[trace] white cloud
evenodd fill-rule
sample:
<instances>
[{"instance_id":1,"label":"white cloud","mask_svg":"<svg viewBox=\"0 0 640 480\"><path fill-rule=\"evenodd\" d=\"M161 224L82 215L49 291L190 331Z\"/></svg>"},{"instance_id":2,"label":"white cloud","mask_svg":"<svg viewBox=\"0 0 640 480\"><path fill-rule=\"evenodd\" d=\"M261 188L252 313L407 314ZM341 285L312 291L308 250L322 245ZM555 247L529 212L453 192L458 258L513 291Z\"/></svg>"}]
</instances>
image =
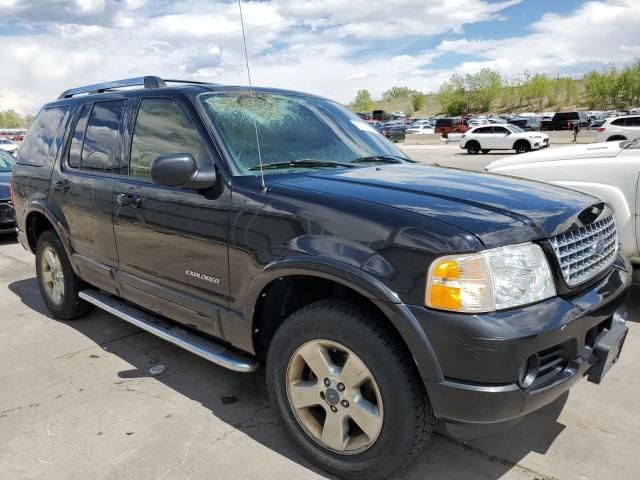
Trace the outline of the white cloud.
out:
<instances>
[{"instance_id":1,"label":"white cloud","mask_svg":"<svg viewBox=\"0 0 640 480\"><path fill-rule=\"evenodd\" d=\"M457 38L468 24L485 21L500 21L517 0L388 0L379 3L368 0L269 0L242 3L253 78L255 84L308 91L346 102L354 98L357 89L368 88L374 97L396 84L427 91L435 90L454 71L469 72L489 65L507 73L524 70L581 72L585 65L630 61L638 55L640 11L633 0L587 2L569 16L548 15L536 20L523 36L499 41ZM0 108L14 108L29 114L62 91L73 86L154 73L169 78L194 78L232 84L246 84L246 75L239 17L236 2L198 0L146 2L142 0L61 0L50 3L0 0L4 20L0 20L0 33L3 39L0 59L4 71L0 77ZM402 41L409 38L414 40L442 34L454 36L434 48L408 48ZM471 55L468 60L450 69L437 68L440 57L463 51Z\"/></svg>"}]
</instances>

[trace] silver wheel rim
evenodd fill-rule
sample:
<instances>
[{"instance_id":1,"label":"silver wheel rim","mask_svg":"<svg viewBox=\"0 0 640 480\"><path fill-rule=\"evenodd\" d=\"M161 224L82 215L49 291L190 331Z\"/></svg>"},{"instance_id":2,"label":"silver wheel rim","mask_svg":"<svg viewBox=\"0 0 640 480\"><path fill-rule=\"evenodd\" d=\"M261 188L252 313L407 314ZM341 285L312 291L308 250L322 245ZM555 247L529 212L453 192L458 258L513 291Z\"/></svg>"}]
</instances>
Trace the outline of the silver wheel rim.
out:
<instances>
[{"instance_id":1,"label":"silver wheel rim","mask_svg":"<svg viewBox=\"0 0 640 480\"><path fill-rule=\"evenodd\" d=\"M358 356L345 346L333 341L320 339L307 342L295 351L288 365L286 375L287 395L290 407L299 424L312 439L324 448L340 454L351 455L360 453L370 448L378 438L383 426L384 413L381 393L373 375L366 365Z\"/></svg>"},{"instance_id":2,"label":"silver wheel rim","mask_svg":"<svg viewBox=\"0 0 640 480\"><path fill-rule=\"evenodd\" d=\"M59 305L64 301L64 276L60 260L56 252L51 247L46 247L43 252L41 260L41 280L45 291L48 297L54 304Z\"/></svg>"}]
</instances>

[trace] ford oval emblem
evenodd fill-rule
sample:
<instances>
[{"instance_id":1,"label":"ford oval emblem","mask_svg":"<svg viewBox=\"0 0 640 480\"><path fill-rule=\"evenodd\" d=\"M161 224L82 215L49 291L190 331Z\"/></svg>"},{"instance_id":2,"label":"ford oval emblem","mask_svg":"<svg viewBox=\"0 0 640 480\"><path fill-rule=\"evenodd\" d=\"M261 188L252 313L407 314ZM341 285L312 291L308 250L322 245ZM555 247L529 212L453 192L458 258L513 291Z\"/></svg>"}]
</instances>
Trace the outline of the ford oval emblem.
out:
<instances>
[{"instance_id":1,"label":"ford oval emblem","mask_svg":"<svg viewBox=\"0 0 640 480\"><path fill-rule=\"evenodd\" d=\"M601 256L605 249L605 243L603 239L599 237L594 242L591 247L591 252L596 255Z\"/></svg>"}]
</instances>

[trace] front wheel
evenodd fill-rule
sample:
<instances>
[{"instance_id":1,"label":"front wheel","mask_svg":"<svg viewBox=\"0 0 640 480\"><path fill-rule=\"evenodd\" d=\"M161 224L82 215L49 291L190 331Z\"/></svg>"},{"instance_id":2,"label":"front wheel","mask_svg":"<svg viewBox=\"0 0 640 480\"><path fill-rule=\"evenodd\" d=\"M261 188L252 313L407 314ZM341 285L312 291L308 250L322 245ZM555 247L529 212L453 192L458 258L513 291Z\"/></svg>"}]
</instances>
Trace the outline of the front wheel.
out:
<instances>
[{"instance_id":1,"label":"front wheel","mask_svg":"<svg viewBox=\"0 0 640 480\"><path fill-rule=\"evenodd\" d=\"M531 150L531 146L529 142L527 141L518 141L514 147L516 153L519 154L525 153L530 151Z\"/></svg>"},{"instance_id":2,"label":"front wheel","mask_svg":"<svg viewBox=\"0 0 640 480\"><path fill-rule=\"evenodd\" d=\"M405 465L419 452L432 430L435 420L430 404L411 358L387 327L375 320L375 313L349 302L324 300L305 307L292 315L278 330L270 347L267 362L267 378L269 393L287 428L304 454L316 465L343 479L385 479Z\"/></svg>"},{"instance_id":3,"label":"front wheel","mask_svg":"<svg viewBox=\"0 0 640 480\"><path fill-rule=\"evenodd\" d=\"M36 250L36 267L39 289L47 307L54 317L59 319L68 320L83 316L91 310L91 305L81 300L78 296L81 286L81 280L75 275L63 245L58 237L51 229L43 233L38 240Z\"/></svg>"}]
</instances>

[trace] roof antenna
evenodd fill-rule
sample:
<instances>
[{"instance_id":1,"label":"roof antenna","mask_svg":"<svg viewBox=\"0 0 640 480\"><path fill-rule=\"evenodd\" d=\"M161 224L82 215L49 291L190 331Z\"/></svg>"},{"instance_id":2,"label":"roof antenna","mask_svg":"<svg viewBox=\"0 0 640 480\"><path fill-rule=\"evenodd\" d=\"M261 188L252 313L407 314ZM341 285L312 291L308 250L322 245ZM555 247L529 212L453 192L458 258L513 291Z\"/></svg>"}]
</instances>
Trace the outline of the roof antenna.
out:
<instances>
[{"instance_id":1,"label":"roof antenna","mask_svg":"<svg viewBox=\"0 0 640 480\"><path fill-rule=\"evenodd\" d=\"M255 113L255 104L250 71L246 40L241 1L242 0L238 0L243 39L245 58L249 85L249 89L251 100L251 105ZM254 112L254 124L256 139L258 157L261 177L261 185L263 190L266 190L265 180L264 179L263 164L261 156L260 142L256 118Z\"/></svg>"}]
</instances>

